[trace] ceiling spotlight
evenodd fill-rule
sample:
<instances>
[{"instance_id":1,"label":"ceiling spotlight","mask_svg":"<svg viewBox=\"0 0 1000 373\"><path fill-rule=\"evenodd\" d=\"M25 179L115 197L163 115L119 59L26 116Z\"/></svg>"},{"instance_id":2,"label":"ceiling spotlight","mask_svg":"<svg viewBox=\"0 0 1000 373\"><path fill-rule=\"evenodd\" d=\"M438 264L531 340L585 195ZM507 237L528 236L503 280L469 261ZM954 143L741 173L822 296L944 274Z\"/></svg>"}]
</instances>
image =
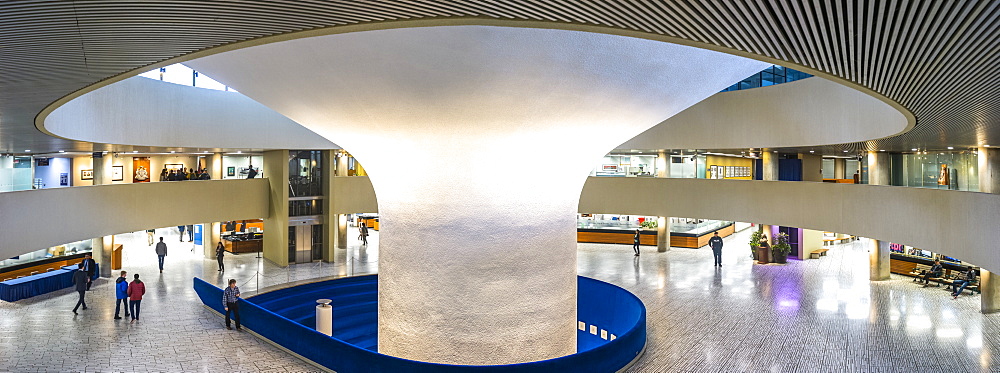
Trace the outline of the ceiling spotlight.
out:
<instances>
[{"instance_id":1,"label":"ceiling spotlight","mask_svg":"<svg viewBox=\"0 0 1000 373\"><path fill-rule=\"evenodd\" d=\"M237 151L236 154L240 154L243 152L241 151Z\"/></svg>"},{"instance_id":2,"label":"ceiling spotlight","mask_svg":"<svg viewBox=\"0 0 1000 373\"><path fill-rule=\"evenodd\" d=\"M990 147L990 145L982 145L985 147Z\"/></svg>"},{"instance_id":3,"label":"ceiling spotlight","mask_svg":"<svg viewBox=\"0 0 1000 373\"><path fill-rule=\"evenodd\" d=\"M66 153L64 152L66 151L62 150L57 151L60 153Z\"/></svg>"},{"instance_id":4,"label":"ceiling spotlight","mask_svg":"<svg viewBox=\"0 0 1000 373\"><path fill-rule=\"evenodd\" d=\"M137 150L133 150L132 153L138 153L138 151Z\"/></svg>"},{"instance_id":5,"label":"ceiling spotlight","mask_svg":"<svg viewBox=\"0 0 1000 373\"><path fill-rule=\"evenodd\" d=\"M170 151L171 154L172 152L172 154L176 152L174 151Z\"/></svg>"},{"instance_id":6,"label":"ceiling spotlight","mask_svg":"<svg viewBox=\"0 0 1000 373\"><path fill-rule=\"evenodd\" d=\"M810 150L809 153L814 153L814 151Z\"/></svg>"},{"instance_id":7,"label":"ceiling spotlight","mask_svg":"<svg viewBox=\"0 0 1000 373\"><path fill-rule=\"evenodd\" d=\"M882 152L886 151L883 149L878 150L881 152Z\"/></svg>"},{"instance_id":8,"label":"ceiling spotlight","mask_svg":"<svg viewBox=\"0 0 1000 373\"><path fill-rule=\"evenodd\" d=\"M847 150L842 151L845 153L846 153L850 152Z\"/></svg>"},{"instance_id":9,"label":"ceiling spotlight","mask_svg":"<svg viewBox=\"0 0 1000 373\"><path fill-rule=\"evenodd\" d=\"M26 149L25 152L31 152L31 150L30 149Z\"/></svg>"},{"instance_id":10,"label":"ceiling spotlight","mask_svg":"<svg viewBox=\"0 0 1000 373\"><path fill-rule=\"evenodd\" d=\"M946 148L949 150L951 150L955 148L950 146Z\"/></svg>"},{"instance_id":11,"label":"ceiling spotlight","mask_svg":"<svg viewBox=\"0 0 1000 373\"><path fill-rule=\"evenodd\" d=\"M911 151L917 151L917 149L916 148L912 148Z\"/></svg>"}]
</instances>

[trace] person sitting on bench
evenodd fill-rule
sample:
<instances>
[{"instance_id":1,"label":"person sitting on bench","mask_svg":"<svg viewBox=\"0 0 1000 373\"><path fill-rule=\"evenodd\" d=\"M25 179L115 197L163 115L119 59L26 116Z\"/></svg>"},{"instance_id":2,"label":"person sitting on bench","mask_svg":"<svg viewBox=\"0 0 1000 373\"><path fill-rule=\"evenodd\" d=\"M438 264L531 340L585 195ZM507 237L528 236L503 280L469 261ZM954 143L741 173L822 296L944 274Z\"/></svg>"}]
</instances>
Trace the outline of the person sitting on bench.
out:
<instances>
[{"instance_id":1,"label":"person sitting on bench","mask_svg":"<svg viewBox=\"0 0 1000 373\"><path fill-rule=\"evenodd\" d=\"M923 276L924 287L929 287L929 282L931 278L940 278L943 274L943 267L940 260L936 259L933 265L930 270L926 271Z\"/></svg>"},{"instance_id":2,"label":"person sitting on bench","mask_svg":"<svg viewBox=\"0 0 1000 373\"><path fill-rule=\"evenodd\" d=\"M963 277L953 282L953 286L957 286L961 284L953 294L952 292L953 299L957 299L958 296L961 295L964 290L970 283L974 282L977 276L977 272L974 267L969 266L969 270L963 273Z\"/></svg>"}]
</instances>

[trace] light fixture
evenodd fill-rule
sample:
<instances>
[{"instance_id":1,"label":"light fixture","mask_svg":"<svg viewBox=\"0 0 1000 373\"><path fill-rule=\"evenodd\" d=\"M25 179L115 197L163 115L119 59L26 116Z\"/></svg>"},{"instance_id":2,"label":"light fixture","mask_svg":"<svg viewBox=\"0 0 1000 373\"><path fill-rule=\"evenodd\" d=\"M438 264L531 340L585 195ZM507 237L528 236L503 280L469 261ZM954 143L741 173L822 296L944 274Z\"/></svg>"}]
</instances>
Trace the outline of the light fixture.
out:
<instances>
[{"instance_id":1,"label":"light fixture","mask_svg":"<svg viewBox=\"0 0 1000 373\"><path fill-rule=\"evenodd\" d=\"M25 152L31 152L31 150L30 149L26 149Z\"/></svg>"},{"instance_id":2,"label":"light fixture","mask_svg":"<svg viewBox=\"0 0 1000 373\"><path fill-rule=\"evenodd\" d=\"M237 151L236 154L240 154L243 152L241 151Z\"/></svg>"},{"instance_id":3,"label":"light fixture","mask_svg":"<svg viewBox=\"0 0 1000 373\"><path fill-rule=\"evenodd\" d=\"M132 153L138 153L138 151L137 150L133 150Z\"/></svg>"},{"instance_id":4,"label":"light fixture","mask_svg":"<svg viewBox=\"0 0 1000 373\"><path fill-rule=\"evenodd\" d=\"M917 149L916 148L912 148L911 151L917 151Z\"/></svg>"},{"instance_id":5,"label":"light fixture","mask_svg":"<svg viewBox=\"0 0 1000 373\"><path fill-rule=\"evenodd\" d=\"M60 153L66 153L64 152L66 151L62 150L57 151Z\"/></svg>"},{"instance_id":6,"label":"light fixture","mask_svg":"<svg viewBox=\"0 0 1000 373\"><path fill-rule=\"evenodd\" d=\"M847 150L842 151L845 153L846 153L850 152Z\"/></svg>"},{"instance_id":7,"label":"light fixture","mask_svg":"<svg viewBox=\"0 0 1000 373\"><path fill-rule=\"evenodd\" d=\"M951 150L955 148L950 146L946 148L949 150Z\"/></svg>"},{"instance_id":8,"label":"light fixture","mask_svg":"<svg viewBox=\"0 0 1000 373\"><path fill-rule=\"evenodd\" d=\"M814 153L814 151L810 150L809 153Z\"/></svg>"},{"instance_id":9,"label":"light fixture","mask_svg":"<svg viewBox=\"0 0 1000 373\"><path fill-rule=\"evenodd\" d=\"M170 151L171 154L174 154L176 152L174 151Z\"/></svg>"},{"instance_id":10,"label":"light fixture","mask_svg":"<svg viewBox=\"0 0 1000 373\"><path fill-rule=\"evenodd\" d=\"M878 150L881 152L882 152L886 151L883 149Z\"/></svg>"}]
</instances>

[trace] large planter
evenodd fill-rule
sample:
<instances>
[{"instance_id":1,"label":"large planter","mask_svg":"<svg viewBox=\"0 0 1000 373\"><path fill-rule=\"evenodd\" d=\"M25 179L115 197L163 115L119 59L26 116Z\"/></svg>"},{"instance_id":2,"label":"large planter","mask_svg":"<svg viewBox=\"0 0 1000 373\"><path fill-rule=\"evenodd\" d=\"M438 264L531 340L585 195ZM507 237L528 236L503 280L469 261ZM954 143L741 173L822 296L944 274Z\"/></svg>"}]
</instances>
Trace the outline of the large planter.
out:
<instances>
[{"instance_id":1,"label":"large planter","mask_svg":"<svg viewBox=\"0 0 1000 373\"><path fill-rule=\"evenodd\" d=\"M755 255L759 264L766 264L769 262L768 259L769 249L765 248L758 248L756 249L755 250Z\"/></svg>"},{"instance_id":2,"label":"large planter","mask_svg":"<svg viewBox=\"0 0 1000 373\"><path fill-rule=\"evenodd\" d=\"M783 264L787 263L787 259L788 255L785 253L780 252L776 251L773 251L772 254L773 261L776 263Z\"/></svg>"}]
</instances>

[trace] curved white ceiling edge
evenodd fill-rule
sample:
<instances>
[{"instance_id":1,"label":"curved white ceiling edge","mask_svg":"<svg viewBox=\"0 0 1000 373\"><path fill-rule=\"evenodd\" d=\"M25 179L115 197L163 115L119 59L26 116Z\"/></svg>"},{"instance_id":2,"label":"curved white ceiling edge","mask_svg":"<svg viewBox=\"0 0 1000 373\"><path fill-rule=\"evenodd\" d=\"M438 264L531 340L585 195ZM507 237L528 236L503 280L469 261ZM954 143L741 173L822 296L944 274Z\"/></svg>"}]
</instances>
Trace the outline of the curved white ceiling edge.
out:
<instances>
[{"instance_id":1,"label":"curved white ceiling edge","mask_svg":"<svg viewBox=\"0 0 1000 373\"><path fill-rule=\"evenodd\" d=\"M584 188L578 209L580 213L602 213L659 216L678 216L751 222L844 233L912 246L947 255L984 268L992 272L1000 271L1000 258L993 249L1000 238L1000 198L993 194L907 187L826 183L817 182L724 180L673 178L630 178L590 177ZM747 250L745 245L727 245L727 250ZM654 198L650 196L684 196L688 198Z\"/></svg>"},{"instance_id":2,"label":"curved white ceiling edge","mask_svg":"<svg viewBox=\"0 0 1000 373\"><path fill-rule=\"evenodd\" d=\"M170 227L208 222L263 218L269 215L269 188L267 179L230 179L180 182L155 182L57 188L0 193L0 211L17 211L0 215L0 257L8 258L58 245L104 236L138 231L156 227ZM42 224L60 227L35 234ZM209 206L204 208L179 208L178 201L183 201L183 206Z\"/></svg>"},{"instance_id":3,"label":"curved white ceiling edge","mask_svg":"<svg viewBox=\"0 0 1000 373\"><path fill-rule=\"evenodd\" d=\"M180 85L136 76L83 94L57 108L43 120L44 130L62 138L98 143L151 146L202 148L283 149L338 149L338 146L282 115L241 94Z\"/></svg>"},{"instance_id":4,"label":"curved white ceiling edge","mask_svg":"<svg viewBox=\"0 0 1000 373\"><path fill-rule=\"evenodd\" d=\"M896 108L868 94L820 77L813 77L798 81L766 87L718 93L676 115L622 144L617 149L714 149L792 147L861 142L897 135L908 129L908 121L905 115Z\"/></svg>"}]
</instances>

